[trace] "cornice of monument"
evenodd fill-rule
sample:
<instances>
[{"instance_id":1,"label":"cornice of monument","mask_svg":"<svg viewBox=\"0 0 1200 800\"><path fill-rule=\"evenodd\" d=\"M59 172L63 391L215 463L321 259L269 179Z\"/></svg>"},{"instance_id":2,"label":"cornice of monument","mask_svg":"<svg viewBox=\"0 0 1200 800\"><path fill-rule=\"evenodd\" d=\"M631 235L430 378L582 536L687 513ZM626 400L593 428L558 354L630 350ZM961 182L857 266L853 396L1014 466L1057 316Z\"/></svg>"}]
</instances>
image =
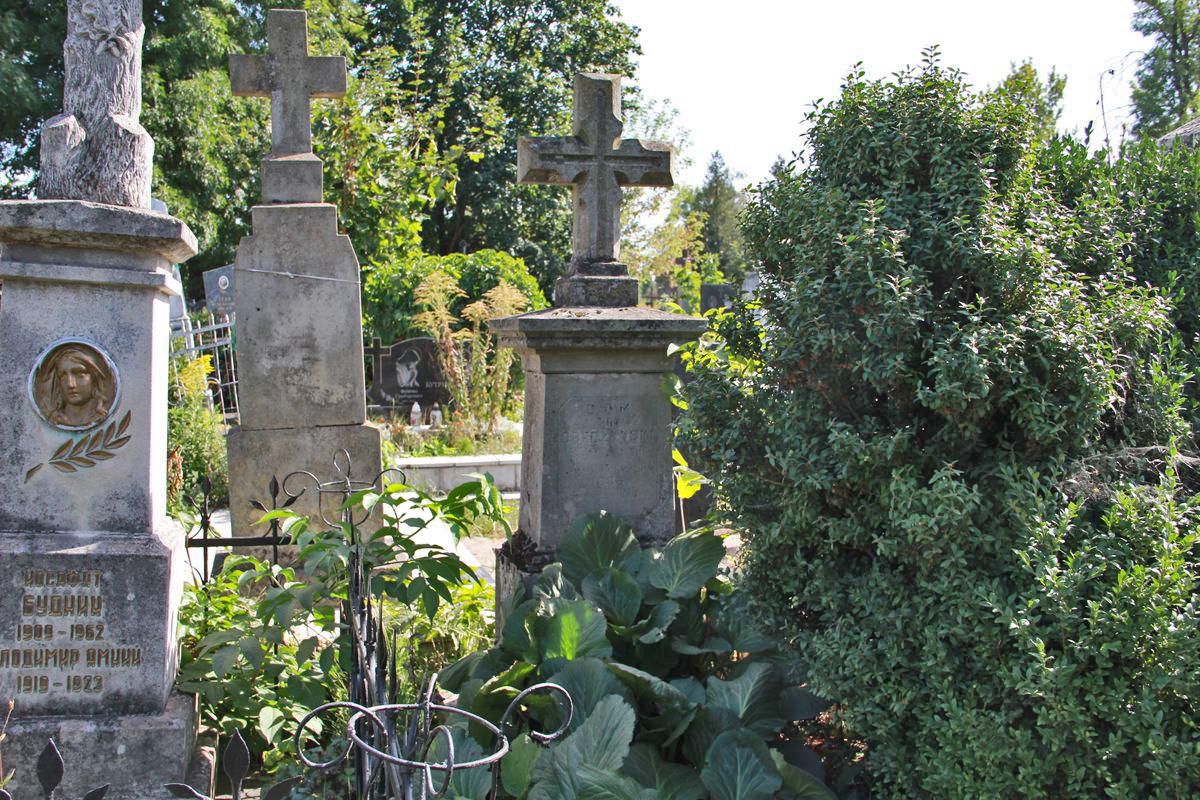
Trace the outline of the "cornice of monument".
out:
<instances>
[{"instance_id":1,"label":"cornice of monument","mask_svg":"<svg viewBox=\"0 0 1200 800\"><path fill-rule=\"evenodd\" d=\"M0 203L0 242L70 247L92 247L117 251L150 250L175 264L194 256L198 249L196 237L184 222L170 215L139 208L112 205L82 200L13 200Z\"/></svg>"}]
</instances>

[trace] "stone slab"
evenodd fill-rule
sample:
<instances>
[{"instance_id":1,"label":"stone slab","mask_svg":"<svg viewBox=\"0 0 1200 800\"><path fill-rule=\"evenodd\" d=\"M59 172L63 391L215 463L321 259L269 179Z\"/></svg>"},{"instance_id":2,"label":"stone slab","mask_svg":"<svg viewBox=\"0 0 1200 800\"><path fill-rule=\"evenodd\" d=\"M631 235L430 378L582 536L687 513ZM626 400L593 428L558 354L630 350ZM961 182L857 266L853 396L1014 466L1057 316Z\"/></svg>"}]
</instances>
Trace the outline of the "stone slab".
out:
<instances>
[{"instance_id":1,"label":"stone slab","mask_svg":"<svg viewBox=\"0 0 1200 800\"><path fill-rule=\"evenodd\" d=\"M53 715L140 714L161 712L174 681L177 663L175 623L182 592L184 532L173 523L151 535L138 536L0 532L0 698L14 699L13 719Z\"/></svg>"},{"instance_id":2,"label":"stone slab","mask_svg":"<svg viewBox=\"0 0 1200 800\"><path fill-rule=\"evenodd\" d=\"M159 286L87 285L17 277L10 272L4 279L3 311L0 315L0 408L5 409L6 421L0 431L0 530L21 531L120 531L134 533L151 531L165 513L169 296ZM31 376L50 350L66 340L77 340L98 351L113 365L112 403L105 417L88 429L68 429L56 426L45 419L35 402ZM72 453L83 437L99 435L129 415L128 427L111 441L128 438L111 449L83 444L73 462L52 458L68 442ZM118 276L148 274L116 270ZM0 261L0 273L11 262Z\"/></svg>"},{"instance_id":3,"label":"stone slab","mask_svg":"<svg viewBox=\"0 0 1200 800\"><path fill-rule=\"evenodd\" d=\"M0 242L121 250L144 250L154 253L171 262L183 261L198 252L196 238L184 222L171 216L147 210L78 200L0 201Z\"/></svg>"},{"instance_id":4,"label":"stone slab","mask_svg":"<svg viewBox=\"0 0 1200 800\"><path fill-rule=\"evenodd\" d=\"M581 274L560 278L556 282L554 292L554 305L562 307L636 307L639 299L639 286L636 278L621 276L590 276Z\"/></svg>"},{"instance_id":5,"label":"stone slab","mask_svg":"<svg viewBox=\"0 0 1200 800\"><path fill-rule=\"evenodd\" d=\"M380 472L381 447L379 429L366 424L292 429L256 430L239 427L232 429L227 436L230 473L230 512L234 536L261 536L270 534L267 526L255 524L263 514L252 506L252 501L260 501L269 508L271 504L268 486L273 475L283 482L290 473L301 470L310 472L323 481L331 481L339 475L332 462L341 448L350 454L352 479L372 482ZM311 481L298 476L288 481L287 488L294 492L304 488L305 494L291 509L319 520L319 509ZM336 516L338 502L327 498L324 512L333 520Z\"/></svg>"},{"instance_id":6,"label":"stone slab","mask_svg":"<svg viewBox=\"0 0 1200 800\"><path fill-rule=\"evenodd\" d=\"M348 237L337 233L336 207L322 203L254 207L253 211L254 233L239 244L235 273L238 334L236 345L239 373L240 422L244 429L271 429L362 424L366 419L366 412L358 262Z\"/></svg>"},{"instance_id":7,"label":"stone slab","mask_svg":"<svg viewBox=\"0 0 1200 800\"><path fill-rule=\"evenodd\" d=\"M98 786L111 785L105 800L165 800L172 796L162 788L165 783L182 782L187 778L197 732L195 697L173 693L163 713L147 715L108 715L25 720L10 723L3 751L5 769L16 770L12 782L7 788L15 798L42 797L36 777L36 762L48 739L53 738L65 763L64 779L54 796L65 798L79 798Z\"/></svg>"},{"instance_id":8,"label":"stone slab","mask_svg":"<svg viewBox=\"0 0 1200 800\"><path fill-rule=\"evenodd\" d=\"M645 308L567 308L545 310L489 322L503 344L515 347L521 354L526 373L525 414L522 460L520 527L544 551L554 551L572 519L604 509L630 521L640 541L658 545L675 534L671 446L671 407L663 388L663 377L673 369L667 346L696 338L704 329L707 321Z\"/></svg>"},{"instance_id":9,"label":"stone slab","mask_svg":"<svg viewBox=\"0 0 1200 800\"><path fill-rule=\"evenodd\" d=\"M606 510L630 522L641 542L662 543L674 533L672 468L670 434L670 407L663 393L660 374L649 372L625 373L526 373L526 433L523 445L523 476L520 529L533 536L542 549L554 550L572 521L581 515Z\"/></svg>"}]
</instances>

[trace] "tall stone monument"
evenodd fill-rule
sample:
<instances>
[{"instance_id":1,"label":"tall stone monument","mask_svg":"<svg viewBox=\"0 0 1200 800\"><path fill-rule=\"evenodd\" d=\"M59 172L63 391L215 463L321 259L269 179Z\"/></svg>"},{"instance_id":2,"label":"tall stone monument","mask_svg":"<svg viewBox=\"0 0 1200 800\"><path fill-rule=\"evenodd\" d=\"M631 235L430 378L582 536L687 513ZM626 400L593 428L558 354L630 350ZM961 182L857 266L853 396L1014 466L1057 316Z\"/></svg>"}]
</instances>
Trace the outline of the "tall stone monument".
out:
<instances>
[{"instance_id":1,"label":"tall stone monument","mask_svg":"<svg viewBox=\"0 0 1200 800\"><path fill-rule=\"evenodd\" d=\"M262 168L262 203L252 209L253 232L239 244L234 271L240 423L227 437L232 528L236 536L262 535L267 532L253 525L261 515L251 501L265 501L270 478L305 469L322 479L331 478L333 456L341 448L350 452L355 477L372 480L380 470L380 433L367 424L358 262L349 238L337 232L337 207L322 202L322 163L311 151L310 97L343 97L346 87L346 61L339 57L315 57L307 55L306 13L273 8L268 14L268 54L230 56L231 84L236 95L271 97L273 147ZM308 516L318 514L317 495L310 487L293 509Z\"/></svg>"},{"instance_id":2,"label":"tall stone monument","mask_svg":"<svg viewBox=\"0 0 1200 800\"><path fill-rule=\"evenodd\" d=\"M9 790L18 797L40 794L34 770L38 754L52 737L70 765L62 791L68 797L110 782L112 798L160 797L163 783L184 778L196 733L195 699L173 692L177 655L175 624L183 577L183 532L165 514L169 298L181 292L170 265L196 253L196 239L181 221L149 209L152 142L139 124L142 26L140 0L69 0L63 111L42 128L39 200L0 202L0 406L5 412L0 441L0 705L16 702L2 749L5 768L17 770Z\"/></svg>"},{"instance_id":3,"label":"tall stone monument","mask_svg":"<svg viewBox=\"0 0 1200 800\"><path fill-rule=\"evenodd\" d=\"M521 139L518 152L518 178L521 182L571 185L573 194L573 256L567 275L556 283L554 308L491 321L502 343L520 351L526 375L520 530L545 554L553 553L573 518L604 509L630 521L641 541L660 544L674 534L670 403L663 389L663 376L672 370L668 345L697 338L705 327L705 321L638 306L637 282L619 260L619 218L622 186L671 186L672 149L668 144L619 139L623 128L619 76L580 73L574 80L573 136Z\"/></svg>"}]
</instances>

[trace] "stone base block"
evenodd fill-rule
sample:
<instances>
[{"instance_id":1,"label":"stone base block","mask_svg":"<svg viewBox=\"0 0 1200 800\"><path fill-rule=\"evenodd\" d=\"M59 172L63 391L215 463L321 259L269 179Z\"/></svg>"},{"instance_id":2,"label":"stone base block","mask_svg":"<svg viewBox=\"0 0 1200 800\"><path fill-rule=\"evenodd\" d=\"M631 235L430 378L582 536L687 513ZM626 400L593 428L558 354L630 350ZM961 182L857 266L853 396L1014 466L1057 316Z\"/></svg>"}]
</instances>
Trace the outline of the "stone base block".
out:
<instances>
[{"instance_id":1,"label":"stone base block","mask_svg":"<svg viewBox=\"0 0 1200 800\"><path fill-rule=\"evenodd\" d=\"M41 797L36 770L37 760L49 739L53 739L65 763L64 777L55 797L81 798L90 790L107 784L111 785L105 800L157 800L171 797L162 784L186 781L198 731L195 697L173 693L163 713L155 715L71 717L24 720L10 723L2 751L4 768L15 772L12 782L5 788L16 798Z\"/></svg>"},{"instance_id":2,"label":"stone base block","mask_svg":"<svg viewBox=\"0 0 1200 800\"><path fill-rule=\"evenodd\" d=\"M256 524L264 513L253 506L255 500L270 509L273 505L269 488L273 475L282 485L275 503L282 505L286 497L284 490L304 493L290 508L319 522L322 510L330 520L336 520L340 501L337 496L327 496L321 504L313 480L298 474L285 481L286 476L299 471L309 472L322 482L340 480L348 463L339 451L345 450L349 456L350 477L354 481L374 481L381 470L381 438L378 428L366 424L293 429L252 430L241 427L232 429L227 436L231 522L234 536L264 536L269 534L268 526Z\"/></svg>"},{"instance_id":3,"label":"stone base block","mask_svg":"<svg viewBox=\"0 0 1200 800\"><path fill-rule=\"evenodd\" d=\"M634 307L638 305L639 291L637 279L628 276L582 275L574 275L556 280L554 295L554 304L558 307Z\"/></svg>"},{"instance_id":4,"label":"stone base block","mask_svg":"<svg viewBox=\"0 0 1200 800\"><path fill-rule=\"evenodd\" d=\"M150 714L161 711L173 686L177 655L175 625L182 589L184 533L178 525L165 521L157 532L135 536L111 534L52 534L0 533L0 701L14 699L13 720L34 719L51 715Z\"/></svg>"},{"instance_id":5,"label":"stone base block","mask_svg":"<svg viewBox=\"0 0 1200 800\"><path fill-rule=\"evenodd\" d=\"M320 203L323 198L323 165L321 160L312 153L263 159L262 164L262 195L264 204L301 203Z\"/></svg>"}]
</instances>

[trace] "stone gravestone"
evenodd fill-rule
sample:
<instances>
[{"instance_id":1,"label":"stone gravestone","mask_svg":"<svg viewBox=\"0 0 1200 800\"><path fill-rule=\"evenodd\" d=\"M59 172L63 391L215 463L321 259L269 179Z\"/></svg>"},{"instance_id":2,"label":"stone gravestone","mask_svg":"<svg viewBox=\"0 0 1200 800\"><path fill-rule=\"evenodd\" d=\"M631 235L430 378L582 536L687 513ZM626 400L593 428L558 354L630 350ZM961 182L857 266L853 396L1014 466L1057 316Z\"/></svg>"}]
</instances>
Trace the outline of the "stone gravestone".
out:
<instances>
[{"instance_id":1,"label":"stone gravestone","mask_svg":"<svg viewBox=\"0 0 1200 800\"><path fill-rule=\"evenodd\" d=\"M227 435L233 535L265 535L252 501L270 502L266 492L271 477L305 469L324 481L332 478L333 457L340 448L350 453L354 477L372 481L380 471L380 433L366 422L366 411L358 261L348 237L338 233L336 207L322 202L322 162L311 153L310 97L341 97L346 89L346 66L342 57L308 57L305 12L275 9L268 12L268 55L231 55L230 74L235 95L271 97L272 149L262 168L262 204L252 208L253 232L239 244L234 271L240 425ZM293 510L312 516L319 514L315 491L310 485Z\"/></svg>"},{"instance_id":2,"label":"stone gravestone","mask_svg":"<svg viewBox=\"0 0 1200 800\"><path fill-rule=\"evenodd\" d=\"M573 186L573 258L567 274L556 286L554 308L491 321L502 343L520 350L526 374L520 531L544 553L553 553L573 518L604 509L630 521L642 542L661 543L674 534L670 419L672 408L662 389L664 375L672 370L668 345L696 338L706 326L703 320L637 306L637 282L619 260L619 213L621 186L671 186L672 148L665 144L621 139L620 78L612 75L580 74L574 80L573 136L520 140L517 179L529 183L548 183ZM513 575L502 559L498 574ZM500 586L500 597L512 587Z\"/></svg>"},{"instance_id":3,"label":"stone gravestone","mask_svg":"<svg viewBox=\"0 0 1200 800\"><path fill-rule=\"evenodd\" d=\"M166 797L160 785L185 778L196 732L195 699L173 692L177 655L175 624L185 568L183 531L165 515L169 298L181 292L171 265L195 255L196 239L181 221L150 209L150 160L153 144L139 124L142 25L140 0L69 0L65 47L64 112L42 128L40 200L0 202L0 276L5 290L0 316L0 406L6 413L0 436L0 707L16 702L1 751L5 769L17 770L9 790L17 797L40 796L34 768L39 754L51 736L69 765L61 795L79 798L87 790L111 782L110 799Z\"/></svg>"},{"instance_id":4,"label":"stone gravestone","mask_svg":"<svg viewBox=\"0 0 1200 800\"><path fill-rule=\"evenodd\" d=\"M381 339L375 338L371 347L365 350L365 355L372 359L372 381L367 396L373 409L407 414L413 403L419 403L421 409L428 411L437 403L443 410L450 401L450 393L439 363L436 342L432 337L418 337L399 342L388 347L383 347Z\"/></svg>"},{"instance_id":5,"label":"stone gravestone","mask_svg":"<svg viewBox=\"0 0 1200 800\"><path fill-rule=\"evenodd\" d=\"M700 300L702 313L719 308L728 308L736 298L736 290L733 285L724 283L717 284L703 283L701 287L701 295Z\"/></svg>"},{"instance_id":6,"label":"stone gravestone","mask_svg":"<svg viewBox=\"0 0 1200 800\"><path fill-rule=\"evenodd\" d=\"M235 303L234 270L233 264L204 271L202 275L205 292L205 304L210 312L228 315L234 313Z\"/></svg>"}]
</instances>

